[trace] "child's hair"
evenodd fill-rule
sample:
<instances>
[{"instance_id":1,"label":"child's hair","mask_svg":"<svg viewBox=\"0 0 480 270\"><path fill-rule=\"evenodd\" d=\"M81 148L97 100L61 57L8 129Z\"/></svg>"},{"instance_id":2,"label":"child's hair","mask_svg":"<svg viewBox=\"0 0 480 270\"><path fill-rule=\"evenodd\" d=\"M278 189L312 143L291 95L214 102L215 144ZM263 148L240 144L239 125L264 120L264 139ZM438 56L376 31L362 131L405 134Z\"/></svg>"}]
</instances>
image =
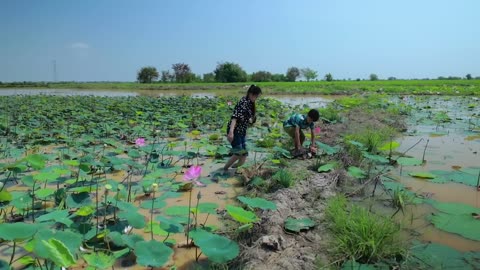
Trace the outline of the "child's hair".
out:
<instances>
[{"instance_id":1,"label":"child's hair","mask_svg":"<svg viewBox=\"0 0 480 270\"><path fill-rule=\"evenodd\" d=\"M247 98L249 94L256 96L260 95L262 92L261 88L253 84L249 87L249 88L247 92ZM253 104L253 123L256 122L256 110L255 101Z\"/></svg>"},{"instance_id":2,"label":"child's hair","mask_svg":"<svg viewBox=\"0 0 480 270\"><path fill-rule=\"evenodd\" d=\"M308 115L312 120L314 122L318 121L319 117L319 112L315 109L311 109L308 113Z\"/></svg>"}]
</instances>

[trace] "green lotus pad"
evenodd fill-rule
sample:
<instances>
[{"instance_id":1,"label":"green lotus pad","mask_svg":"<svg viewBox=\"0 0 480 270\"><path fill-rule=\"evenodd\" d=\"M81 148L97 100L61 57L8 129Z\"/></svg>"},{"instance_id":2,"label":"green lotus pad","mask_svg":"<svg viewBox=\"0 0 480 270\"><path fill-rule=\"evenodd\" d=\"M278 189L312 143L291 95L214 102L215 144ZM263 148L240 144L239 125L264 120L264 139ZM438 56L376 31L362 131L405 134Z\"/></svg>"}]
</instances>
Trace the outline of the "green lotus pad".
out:
<instances>
[{"instance_id":1,"label":"green lotus pad","mask_svg":"<svg viewBox=\"0 0 480 270\"><path fill-rule=\"evenodd\" d=\"M272 202L262 198L252 198L241 196L237 197L237 199L244 203L253 208L259 208L265 210L269 209L271 210L275 210L277 209L275 203Z\"/></svg>"},{"instance_id":2,"label":"green lotus pad","mask_svg":"<svg viewBox=\"0 0 480 270\"><path fill-rule=\"evenodd\" d=\"M295 232L299 232L302 230L307 230L315 226L315 222L312 220L308 218L297 219L288 217L286 220L284 225L287 230Z\"/></svg>"},{"instance_id":3,"label":"green lotus pad","mask_svg":"<svg viewBox=\"0 0 480 270\"><path fill-rule=\"evenodd\" d=\"M409 173L410 176L418 178L428 179L432 179L436 178L436 175L433 174L428 172L413 172Z\"/></svg>"},{"instance_id":4,"label":"green lotus pad","mask_svg":"<svg viewBox=\"0 0 480 270\"><path fill-rule=\"evenodd\" d=\"M397 163L403 166L413 166L420 165L422 164L422 160L414 158L402 157L401 157L397 159Z\"/></svg>"},{"instance_id":5,"label":"green lotus pad","mask_svg":"<svg viewBox=\"0 0 480 270\"><path fill-rule=\"evenodd\" d=\"M480 214L480 209L469 205L458 203L445 203L432 200L425 201L441 212L433 214L429 217L431 221L438 229L457 234L469 239L480 241L480 221L472 216L472 214Z\"/></svg>"},{"instance_id":6,"label":"green lotus pad","mask_svg":"<svg viewBox=\"0 0 480 270\"><path fill-rule=\"evenodd\" d=\"M197 230L190 232L190 236L191 236L195 243L208 258L210 260L216 263L225 263L233 259L238 256L239 252L239 247L237 243L225 237L211 233L201 229L197 229Z\"/></svg>"},{"instance_id":7,"label":"green lotus pad","mask_svg":"<svg viewBox=\"0 0 480 270\"><path fill-rule=\"evenodd\" d=\"M415 256L409 256L405 264L406 269L446 269L453 269L472 270L477 269L480 262L480 252L467 252L463 253L447 246L435 243L429 244L415 244L413 248L409 251Z\"/></svg>"},{"instance_id":8,"label":"green lotus pad","mask_svg":"<svg viewBox=\"0 0 480 270\"><path fill-rule=\"evenodd\" d=\"M465 169L450 171L437 170L433 170L432 173L439 176L437 180L444 180L440 183L443 183L451 181L471 186L476 186L478 179L478 174L480 170L479 169L471 168L465 168Z\"/></svg>"}]
</instances>

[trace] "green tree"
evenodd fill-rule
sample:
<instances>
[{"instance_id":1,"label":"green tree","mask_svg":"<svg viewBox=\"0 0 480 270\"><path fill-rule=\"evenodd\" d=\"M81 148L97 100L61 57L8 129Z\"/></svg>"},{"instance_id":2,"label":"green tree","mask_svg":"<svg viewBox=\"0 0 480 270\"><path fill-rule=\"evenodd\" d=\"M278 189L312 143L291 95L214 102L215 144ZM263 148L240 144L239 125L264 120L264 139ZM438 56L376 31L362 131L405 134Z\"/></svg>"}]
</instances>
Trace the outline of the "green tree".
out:
<instances>
[{"instance_id":1,"label":"green tree","mask_svg":"<svg viewBox=\"0 0 480 270\"><path fill-rule=\"evenodd\" d=\"M333 77L331 73L329 73L325 75L325 80L330 82L333 81Z\"/></svg>"},{"instance_id":2,"label":"green tree","mask_svg":"<svg viewBox=\"0 0 480 270\"><path fill-rule=\"evenodd\" d=\"M377 81L378 80L378 76L377 75L372 73L372 75L371 73L369 77L371 81Z\"/></svg>"},{"instance_id":3,"label":"green tree","mask_svg":"<svg viewBox=\"0 0 480 270\"><path fill-rule=\"evenodd\" d=\"M390 76L392 77L388 77L388 80L393 81L391 80L396 80L396 77Z\"/></svg>"},{"instance_id":4,"label":"green tree","mask_svg":"<svg viewBox=\"0 0 480 270\"><path fill-rule=\"evenodd\" d=\"M140 71L138 71L137 76L137 81L141 83L150 83L153 81L157 80L159 76L159 74L156 68L151 66L146 66L148 67L142 67Z\"/></svg>"},{"instance_id":5,"label":"green tree","mask_svg":"<svg viewBox=\"0 0 480 270\"><path fill-rule=\"evenodd\" d=\"M182 63L177 63L172 65L172 68L174 72L174 77L176 82L179 83L187 83L191 82L195 79L195 75L192 73L190 68L188 64Z\"/></svg>"},{"instance_id":6,"label":"green tree","mask_svg":"<svg viewBox=\"0 0 480 270\"><path fill-rule=\"evenodd\" d=\"M247 80L247 74L238 64L231 62L226 62L224 63L219 63L214 71L215 75L215 80L218 82L246 82Z\"/></svg>"},{"instance_id":7,"label":"green tree","mask_svg":"<svg viewBox=\"0 0 480 270\"><path fill-rule=\"evenodd\" d=\"M173 75L169 73L171 72L169 70L165 70L160 73L162 73L161 77L161 81L165 83L167 82L171 82L173 79Z\"/></svg>"},{"instance_id":8,"label":"green tree","mask_svg":"<svg viewBox=\"0 0 480 270\"><path fill-rule=\"evenodd\" d=\"M300 75L300 70L296 67L291 67L287 69L286 77L287 81L294 82Z\"/></svg>"},{"instance_id":9,"label":"green tree","mask_svg":"<svg viewBox=\"0 0 480 270\"><path fill-rule=\"evenodd\" d=\"M315 71L309 68L305 68L301 70L302 76L308 81L315 79L318 76L317 71Z\"/></svg>"},{"instance_id":10,"label":"green tree","mask_svg":"<svg viewBox=\"0 0 480 270\"><path fill-rule=\"evenodd\" d=\"M251 77L251 80L254 82L268 82L272 81L272 75L270 72L266 71L257 71L259 72L254 72Z\"/></svg>"},{"instance_id":11,"label":"green tree","mask_svg":"<svg viewBox=\"0 0 480 270\"><path fill-rule=\"evenodd\" d=\"M215 82L215 74L212 72L208 73L203 74L203 82Z\"/></svg>"},{"instance_id":12,"label":"green tree","mask_svg":"<svg viewBox=\"0 0 480 270\"><path fill-rule=\"evenodd\" d=\"M467 80L471 80L472 79L472 75L471 74L467 74L466 77Z\"/></svg>"},{"instance_id":13,"label":"green tree","mask_svg":"<svg viewBox=\"0 0 480 270\"><path fill-rule=\"evenodd\" d=\"M288 78L284 75L286 74L272 74L272 81L277 82L281 82L288 81Z\"/></svg>"}]
</instances>

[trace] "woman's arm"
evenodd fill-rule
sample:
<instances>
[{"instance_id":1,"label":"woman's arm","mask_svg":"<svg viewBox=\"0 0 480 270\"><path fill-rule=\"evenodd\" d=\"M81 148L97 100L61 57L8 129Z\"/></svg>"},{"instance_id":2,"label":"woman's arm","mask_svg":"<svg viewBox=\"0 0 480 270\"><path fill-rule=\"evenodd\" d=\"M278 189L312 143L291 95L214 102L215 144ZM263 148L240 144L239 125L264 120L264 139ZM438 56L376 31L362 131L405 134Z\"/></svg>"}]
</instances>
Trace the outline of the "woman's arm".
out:
<instances>
[{"instance_id":1,"label":"woman's arm","mask_svg":"<svg viewBox=\"0 0 480 270\"><path fill-rule=\"evenodd\" d=\"M236 118L232 118L231 121L230 128L227 136L227 140L231 143L233 141L234 135L234 131L236 124L237 119Z\"/></svg>"}]
</instances>

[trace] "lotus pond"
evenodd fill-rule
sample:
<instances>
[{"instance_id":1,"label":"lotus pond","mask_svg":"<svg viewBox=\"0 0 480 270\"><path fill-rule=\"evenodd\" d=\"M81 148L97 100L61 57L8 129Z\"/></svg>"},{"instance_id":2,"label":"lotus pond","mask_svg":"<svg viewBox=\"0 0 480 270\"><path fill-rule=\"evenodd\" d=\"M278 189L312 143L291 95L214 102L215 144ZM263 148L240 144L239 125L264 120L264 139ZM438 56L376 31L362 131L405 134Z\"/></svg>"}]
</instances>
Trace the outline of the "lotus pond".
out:
<instances>
[{"instance_id":1,"label":"lotus pond","mask_svg":"<svg viewBox=\"0 0 480 270\"><path fill-rule=\"evenodd\" d=\"M240 177L220 171L229 153L223 132L236 97L212 96L193 98L189 96L165 96L157 98L142 96L103 97L91 96L0 96L0 180L2 184L0 195L2 223L0 229L2 265L35 269L79 268L102 269L114 267L133 269L149 267L171 269L201 266L221 268L237 257L241 248L236 238L248 238L252 228L260 219L260 214L274 213L276 205L270 201L249 196ZM349 176L363 184L369 181L367 175L378 173L383 192L377 192L376 198L389 198L400 193L401 205L393 216L405 229L405 237L418 241L411 250L410 267L428 269L452 266L473 269L480 259L479 221L471 214L480 213L476 182L480 174L478 151L480 147L478 101L471 97L412 97L405 99L394 97L377 97L378 107L390 106L400 114L408 115L408 129L402 138L390 140L373 151L364 144L346 137L343 145L331 145L317 141L320 151L315 172L323 173L340 168L332 162L322 162L324 158L334 159L342 147L349 145L361 150L363 162L357 166L345 167ZM279 170L289 156L280 123L292 110L301 111L269 98L258 100L259 123L249 131L250 155L246 167ZM341 111L356 105L356 96L344 102L340 101L324 112L325 122L333 126L337 120L336 114L326 115L334 109ZM285 225L293 232L314 226L311 220L289 220ZM396 210L391 207L382 207L375 203L375 210L389 216ZM358 263L350 261L343 265L347 268Z\"/></svg>"},{"instance_id":2,"label":"lotus pond","mask_svg":"<svg viewBox=\"0 0 480 270\"><path fill-rule=\"evenodd\" d=\"M275 204L260 198L253 199L238 195L235 186L240 184L232 176L219 171L229 153L224 140L224 129L233 106L228 98L192 98L183 96L158 98L142 97L42 96L6 96L1 98L1 183L0 200L2 204L1 212L4 223L0 225L0 234L4 263L19 267L23 266L52 268L54 266L104 268L117 267L174 267L208 260L211 264L228 262L239 254L238 244L223 235L229 233L241 233L248 230L257 219L256 210L270 211L275 209ZM266 166L275 166L277 152L270 148L275 139L280 137L279 127L274 124L285 116L286 110L280 102L263 98L257 106L263 123L252 130L250 140L258 145L251 152L253 162L259 162L261 157ZM224 228L217 220L227 215L236 222L236 227ZM248 206L247 211L241 205Z\"/></svg>"}]
</instances>

